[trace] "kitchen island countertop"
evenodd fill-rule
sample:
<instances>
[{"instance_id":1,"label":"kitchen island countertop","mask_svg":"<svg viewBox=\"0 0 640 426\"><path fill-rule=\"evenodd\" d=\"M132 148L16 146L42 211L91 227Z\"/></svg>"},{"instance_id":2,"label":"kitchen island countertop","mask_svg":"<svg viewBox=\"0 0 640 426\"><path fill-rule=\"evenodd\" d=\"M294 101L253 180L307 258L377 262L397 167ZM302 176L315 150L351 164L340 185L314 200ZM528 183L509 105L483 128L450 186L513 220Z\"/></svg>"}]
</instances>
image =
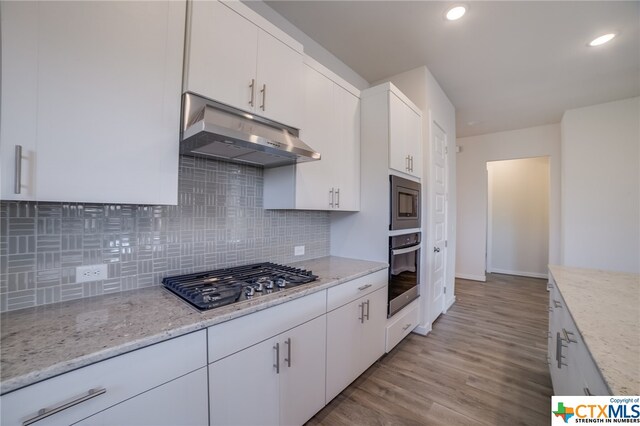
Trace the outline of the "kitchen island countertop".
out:
<instances>
[{"instance_id":1,"label":"kitchen island countertop","mask_svg":"<svg viewBox=\"0 0 640 426\"><path fill-rule=\"evenodd\" d=\"M319 277L317 281L272 294L203 312L198 311L186 302L159 286L76 300L3 313L0 318L1 343L0 348L0 393L3 394L60 374L140 348L201 329L305 296L386 268L386 263L374 262L329 256L295 263L291 265L310 270Z\"/></svg>"},{"instance_id":2,"label":"kitchen island countertop","mask_svg":"<svg viewBox=\"0 0 640 426\"><path fill-rule=\"evenodd\" d=\"M614 395L638 395L640 391L640 275L636 274L587 269L550 265L549 269L584 342L601 372L604 379Z\"/></svg>"}]
</instances>

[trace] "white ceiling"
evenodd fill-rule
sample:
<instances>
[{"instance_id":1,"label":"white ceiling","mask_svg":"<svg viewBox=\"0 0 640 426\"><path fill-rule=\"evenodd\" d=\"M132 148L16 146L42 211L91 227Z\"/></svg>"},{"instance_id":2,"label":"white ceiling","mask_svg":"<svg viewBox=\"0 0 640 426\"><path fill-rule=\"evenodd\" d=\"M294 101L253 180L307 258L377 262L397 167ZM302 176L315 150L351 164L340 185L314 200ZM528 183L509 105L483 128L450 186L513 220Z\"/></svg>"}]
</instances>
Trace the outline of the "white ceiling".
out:
<instances>
[{"instance_id":1,"label":"white ceiling","mask_svg":"<svg viewBox=\"0 0 640 426\"><path fill-rule=\"evenodd\" d=\"M294 1L268 1L266 3L371 83L425 64L438 81L456 108L458 137L469 136L559 122L564 110L640 95L640 1L495 1L466 1L471 8L461 20L452 22L443 20L443 13L452 2L426 1ZM589 40L612 30L620 33L610 44L594 48L586 47Z\"/></svg>"}]
</instances>

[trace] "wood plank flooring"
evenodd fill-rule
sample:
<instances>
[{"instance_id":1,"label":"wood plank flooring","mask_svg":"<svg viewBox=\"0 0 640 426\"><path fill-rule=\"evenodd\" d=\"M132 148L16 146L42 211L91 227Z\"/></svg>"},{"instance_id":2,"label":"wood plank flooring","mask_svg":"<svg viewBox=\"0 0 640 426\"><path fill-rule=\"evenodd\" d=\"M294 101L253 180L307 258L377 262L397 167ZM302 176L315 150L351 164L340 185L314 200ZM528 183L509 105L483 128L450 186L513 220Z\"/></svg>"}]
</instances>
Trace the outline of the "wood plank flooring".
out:
<instances>
[{"instance_id":1,"label":"wood plank flooring","mask_svg":"<svg viewBox=\"0 0 640 426\"><path fill-rule=\"evenodd\" d=\"M456 303L434 323L432 332L427 336L411 334L390 353L383 357L306 424L310 426L372 425L548 425L550 421L550 399L552 391L546 356L548 320L546 280L495 274L488 274L488 281L484 283L456 279Z\"/></svg>"}]
</instances>

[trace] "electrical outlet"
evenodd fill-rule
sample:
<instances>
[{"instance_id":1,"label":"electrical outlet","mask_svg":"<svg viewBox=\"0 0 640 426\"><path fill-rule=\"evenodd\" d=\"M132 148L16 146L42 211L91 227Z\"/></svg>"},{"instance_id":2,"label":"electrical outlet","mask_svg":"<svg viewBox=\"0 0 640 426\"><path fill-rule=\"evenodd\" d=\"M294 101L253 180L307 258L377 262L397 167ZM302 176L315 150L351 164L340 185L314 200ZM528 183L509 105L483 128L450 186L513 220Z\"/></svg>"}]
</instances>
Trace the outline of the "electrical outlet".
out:
<instances>
[{"instance_id":1,"label":"electrical outlet","mask_svg":"<svg viewBox=\"0 0 640 426\"><path fill-rule=\"evenodd\" d=\"M301 246L295 246L294 249L294 256L300 256L305 254L305 246L303 245Z\"/></svg>"},{"instance_id":2,"label":"electrical outlet","mask_svg":"<svg viewBox=\"0 0 640 426\"><path fill-rule=\"evenodd\" d=\"M99 264L93 265L80 266L76 268L76 283L86 282L107 279L108 272L107 268L107 264Z\"/></svg>"}]
</instances>

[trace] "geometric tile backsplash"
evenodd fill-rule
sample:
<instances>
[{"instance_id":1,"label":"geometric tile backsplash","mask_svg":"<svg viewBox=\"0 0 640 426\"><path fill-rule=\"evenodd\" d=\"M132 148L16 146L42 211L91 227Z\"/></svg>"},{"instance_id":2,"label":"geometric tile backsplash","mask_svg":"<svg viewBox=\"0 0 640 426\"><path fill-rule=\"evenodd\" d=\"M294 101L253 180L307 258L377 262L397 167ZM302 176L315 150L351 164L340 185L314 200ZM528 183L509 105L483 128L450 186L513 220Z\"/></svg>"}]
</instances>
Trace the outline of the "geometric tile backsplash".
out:
<instances>
[{"instance_id":1,"label":"geometric tile backsplash","mask_svg":"<svg viewBox=\"0 0 640 426\"><path fill-rule=\"evenodd\" d=\"M263 261L286 263L329 255L329 212L322 211L263 210L263 170L256 167L200 158L181 156L180 161L178 206L165 206L1 201L0 206L0 312L156 285L166 276ZM76 284L75 271L78 265L108 264L108 279ZM305 245L305 256L293 256L295 245Z\"/></svg>"}]
</instances>

